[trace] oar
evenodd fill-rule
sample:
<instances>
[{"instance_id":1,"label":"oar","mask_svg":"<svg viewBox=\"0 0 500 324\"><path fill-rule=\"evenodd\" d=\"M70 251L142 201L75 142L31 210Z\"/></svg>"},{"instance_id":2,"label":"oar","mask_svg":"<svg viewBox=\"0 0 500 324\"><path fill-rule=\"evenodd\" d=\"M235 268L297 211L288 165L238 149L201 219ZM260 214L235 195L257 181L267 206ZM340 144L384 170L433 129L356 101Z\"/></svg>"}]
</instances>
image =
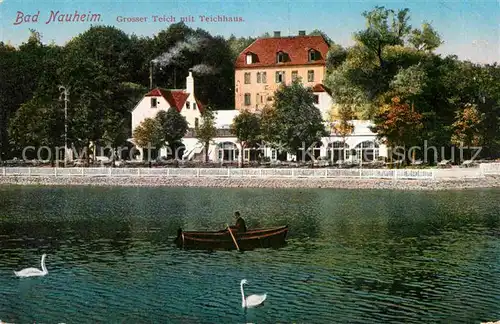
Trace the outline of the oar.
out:
<instances>
[{"instance_id":1,"label":"oar","mask_svg":"<svg viewBox=\"0 0 500 324\"><path fill-rule=\"evenodd\" d=\"M229 232L237 249L239 251L240 251L239 247L235 238L231 230L229 225L226 224Z\"/></svg>"}]
</instances>

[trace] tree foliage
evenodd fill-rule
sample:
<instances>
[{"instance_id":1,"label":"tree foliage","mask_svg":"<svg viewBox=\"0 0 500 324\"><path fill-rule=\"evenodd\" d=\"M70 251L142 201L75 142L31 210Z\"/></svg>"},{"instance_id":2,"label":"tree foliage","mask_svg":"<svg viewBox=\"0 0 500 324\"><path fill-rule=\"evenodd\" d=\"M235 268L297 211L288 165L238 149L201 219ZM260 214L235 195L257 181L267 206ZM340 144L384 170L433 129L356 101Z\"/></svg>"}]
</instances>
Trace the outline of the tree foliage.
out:
<instances>
[{"instance_id":1,"label":"tree foliage","mask_svg":"<svg viewBox=\"0 0 500 324\"><path fill-rule=\"evenodd\" d=\"M484 120L484 114L480 113L476 105L468 104L462 111L458 111L455 121L452 125L453 133L451 138L451 142L456 145L469 147L470 146L479 146L483 144L482 131L482 124Z\"/></svg>"},{"instance_id":2,"label":"tree foliage","mask_svg":"<svg viewBox=\"0 0 500 324\"><path fill-rule=\"evenodd\" d=\"M409 104L401 102L399 97L394 97L391 104L387 104L381 107L380 111L375 117L375 126L371 128L373 132L377 133L377 137L386 143L391 148L398 146L403 146L413 144L415 144L418 137L419 131L423 128L422 115L412 110Z\"/></svg>"},{"instance_id":3,"label":"tree foliage","mask_svg":"<svg viewBox=\"0 0 500 324\"><path fill-rule=\"evenodd\" d=\"M195 126L195 130L196 136L199 142L204 145L205 157L205 162L208 162L209 146L213 139L217 134L217 130L215 124L215 117L214 112L208 106L204 111L201 118L201 123Z\"/></svg>"},{"instance_id":4,"label":"tree foliage","mask_svg":"<svg viewBox=\"0 0 500 324\"><path fill-rule=\"evenodd\" d=\"M355 117L355 114L350 106L341 105L336 107L335 106L330 109L328 117L328 121L330 124L330 128L333 133L342 138L343 142L345 142L345 138L350 135L351 135L354 130L354 125L352 121Z\"/></svg>"},{"instance_id":5,"label":"tree foliage","mask_svg":"<svg viewBox=\"0 0 500 324\"><path fill-rule=\"evenodd\" d=\"M272 145L280 147L289 153L294 154L298 157L302 149L307 149L312 145L320 142L320 138L327 135L320 111L314 104L314 97L311 89L303 86L299 80L296 80L289 85L284 85L277 90L274 96L273 113L266 112L263 123L267 133L263 136L268 139Z\"/></svg>"},{"instance_id":6,"label":"tree foliage","mask_svg":"<svg viewBox=\"0 0 500 324\"><path fill-rule=\"evenodd\" d=\"M180 144L188 129L188 123L185 117L181 115L179 111L172 107L165 111L161 111L155 116L161 126L164 135L164 139L169 145L173 149Z\"/></svg>"},{"instance_id":7,"label":"tree foliage","mask_svg":"<svg viewBox=\"0 0 500 324\"><path fill-rule=\"evenodd\" d=\"M234 118L231 127L231 132L236 136L238 140L244 148L253 146L257 144L260 139L260 117L256 114L248 111L248 110L244 110Z\"/></svg>"},{"instance_id":8,"label":"tree foliage","mask_svg":"<svg viewBox=\"0 0 500 324\"><path fill-rule=\"evenodd\" d=\"M146 118L134 129L133 133L133 137L135 142L139 147L146 148L153 148L158 149L162 147L164 143L164 135L160 122L155 118Z\"/></svg>"}]
</instances>

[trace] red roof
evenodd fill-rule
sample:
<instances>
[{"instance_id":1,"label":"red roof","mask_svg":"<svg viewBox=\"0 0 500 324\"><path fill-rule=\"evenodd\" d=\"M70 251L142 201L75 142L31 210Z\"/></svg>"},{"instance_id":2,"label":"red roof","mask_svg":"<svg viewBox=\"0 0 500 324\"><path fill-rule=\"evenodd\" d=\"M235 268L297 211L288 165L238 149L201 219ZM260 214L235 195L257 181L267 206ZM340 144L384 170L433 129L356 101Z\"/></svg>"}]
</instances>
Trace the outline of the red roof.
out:
<instances>
[{"instance_id":1,"label":"red roof","mask_svg":"<svg viewBox=\"0 0 500 324\"><path fill-rule=\"evenodd\" d=\"M326 92L331 95L331 90L322 84L318 83L312 87L312 91L315 92Z\"/></svg>"},{"instance_id":2,"label":"red roof","mask_svg":"<svg viewBox=\"0 0 500 324\"><path fill-rule=\"evenodd\" d=\"M260 38L255 41L240 53L236 60L235 64L235 68L270 67L296 65L325 65L327 52L330 47L322 36L294 36L292 37ZM282 50L288 57L288 61L281 63L276 63L276 54ZM309 62L309 50L314 49L320 56L314 61ZM246 64L246 53L253 53L253 64Z\"/></svg>"},{"instance_id":3,"label":"red roof","mask_svg":"<svg viewBox=\"0 0 500 324\"><path fill-rule=\"evenodd\" d=\"M190 94L184 91L186 90L171 90L159 88L155 88L146 94L145 97L150 97L161 96L169 103L171 107L175 107L179 113L185 105L186 101ZM203 111L204 106L195 98L199 111Z\"/></svg>"}]
</instances>

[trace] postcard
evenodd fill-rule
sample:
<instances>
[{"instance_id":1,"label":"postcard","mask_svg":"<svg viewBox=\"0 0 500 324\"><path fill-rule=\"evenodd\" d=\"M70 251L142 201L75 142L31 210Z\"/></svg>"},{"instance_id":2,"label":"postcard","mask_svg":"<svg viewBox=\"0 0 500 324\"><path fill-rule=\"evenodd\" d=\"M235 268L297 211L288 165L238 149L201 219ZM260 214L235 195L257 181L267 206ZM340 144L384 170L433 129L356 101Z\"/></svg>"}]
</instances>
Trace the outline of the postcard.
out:
<instances>
[{"instance_id":1,"label":"postcard","mask_svg":"<svg viewBox=\"0 0 500 324\"><path fill-rule=\"evenodd\" d=\"M289 1L238 0L38 1L0 0L0 323L405 323L416 322L483 323L499 321L500 181L500 3L496 1Z\"/></svg>"}]
</instances>

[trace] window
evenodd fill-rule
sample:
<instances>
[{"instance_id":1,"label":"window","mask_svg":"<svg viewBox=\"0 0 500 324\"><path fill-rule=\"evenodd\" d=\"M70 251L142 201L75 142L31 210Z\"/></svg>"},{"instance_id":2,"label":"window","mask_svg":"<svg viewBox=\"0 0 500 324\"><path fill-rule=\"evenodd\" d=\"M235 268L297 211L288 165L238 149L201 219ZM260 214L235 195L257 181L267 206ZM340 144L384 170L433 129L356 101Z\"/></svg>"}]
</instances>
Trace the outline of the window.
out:
<instances>
[{"instance_id":1,"label":"window","mask_svg":"<svg viewBox=\"0 0 500 324\"><path fill-rule=\"evenodd\" d=\"M280 51L280 52L277 53L276 62L279 63L283 63L285 60L285 55L284 53Z\"/></svg>"},{"instance_id":2,"label":"window","mask_svg":"<svg viewBox=\"0 0 500 324\"><path fill-rule=\"evenodd\" d=\"M193 110L196 110L196 103L193 103Z\"/></svg>"},{"instance_id":3,"label":"window","mask_svg":"<svg viewBox=\"0 0 500 324\"><path fill-rule=\"evenodd\" d=\"M314 82L314 70L308 70L308 82Z\"/></svg>"},{"instance_id":4,"label":"window","mask_svg":"<svg viewBox=\"0 0 500 324\"><path fill-rule=\"evenodd\" d=\"M262 79L261 78L261 73L259 72L257 72L257 83L261 83Z\"/></svg>"},{"instance_id":5,"label":"window","mask_svg":"<svg viewBox=\"0 0 500 324\"><path fill-rule=\"evenodd\" d=\"M251 78L251 74L249 73L245 73L244 78L244 82L245 84L249 84L251 83L250 76Z\"/></svg>"},{"instance_id":6,"label":"window","mask_svg":"<svg viewBox=\"0 0 500 324\"><path fill-rule=\"evenodd\" d=\"M309 52L309 61L315 61L316 59L316 51L312 49Z\"/></svg>"},{"instance_id":7,"label":"window","mask_svg":"<svg viewBox=\"0 0 500 324\"><path fill-rule=\"evenodd\" d=\"M199 119L197 118L195 118L195 127L198 127L199 125Z\"/></svg>"},{"instance_id":8,"label":"window","mask_svg":"<svg viewBox=\"0 0 500 324\"><path fill-rule=\"evenodd\" d=\"M319 104L319 96L318 95L314 95L314 102L315 104Z\"/></svg>"},{"instance_id":9,"label":"window","mask_svg":"<svg viewBox=\"0 0 500 324\"><path fill-rule=\"evenodd\" d=\"M157 98L151 98L151 108L156 108L157 106Z\"/></svg>"},{"instance_id":10,"label":"window","mask_svg":"<svg viewBox=\"0 0 500 324\"><path fill-rule=\"evenodd\" d=\"M186 103L186 108L189 109L190 109L190 103L188 100Z\"/></svg>"},{"instance_id":11,"label":"window","mask_svg":"<svg viewBox=\"0 0 500 324\"><path fill-rule=\"evenodd\" d=\"M260 102L259 98L260 96L261 95L257 93L256 95L256 99L255 103L258 104Z\"/></svg>"},{"instance_id":12,"label":"window","mask_svg":"<svg viewBox=\"0 0 500 324\"><path fill-rule=\"evenodd\" d=\"M277 156L277 151L274 149L272 149L271 152L271 160L276 160Z\"/></svg>"},{"instance_id":13,"label":"window","mask_svg":"<svg viewBox=\"0 0 500 324\"><path fill-rule=\"evenodd\" d=\"M298 75L298 71L292 71L292 81L295 81L297 79Z\"/></svg>"},{"instance_id":14,"label":"window","mask_svg":"<svg viewBox=\"0 0 500 324\"><path fill-rule=\"evenodd\" d=\"M251 104L251 97L250 93L245 93L244 98L244 103L247 107L248 106Z\"/></svg>"},{"instance_id":15,"label":"window","mask_svg":"<svg viewBox=\"0 0 500 324\"><path fill-rule=\"evenodd\" d=\"M285 71L277 71L276 74L276 83L284 83L285 81Z\"/></svg>"},{"instance_id":16,"label":"window","mask_svg":"<svg viewBox=\"0 0 500 324\"><path fill-rule=\"evenodd\" d=\"M265 83L263 84L267 83L267 72L262 72L262 83Z\"/></svg>"},{"instance_id":17,"label":"window","mask_svg":"<svg viewBox=\"0 0 500 324\"><path fill-rule=\"evenodd\" d=\"M254 56L250 53L249 52L246 56L246 63L248 64L252 64L253 58L252 56Z\"/></svg>"}]
</instances>

